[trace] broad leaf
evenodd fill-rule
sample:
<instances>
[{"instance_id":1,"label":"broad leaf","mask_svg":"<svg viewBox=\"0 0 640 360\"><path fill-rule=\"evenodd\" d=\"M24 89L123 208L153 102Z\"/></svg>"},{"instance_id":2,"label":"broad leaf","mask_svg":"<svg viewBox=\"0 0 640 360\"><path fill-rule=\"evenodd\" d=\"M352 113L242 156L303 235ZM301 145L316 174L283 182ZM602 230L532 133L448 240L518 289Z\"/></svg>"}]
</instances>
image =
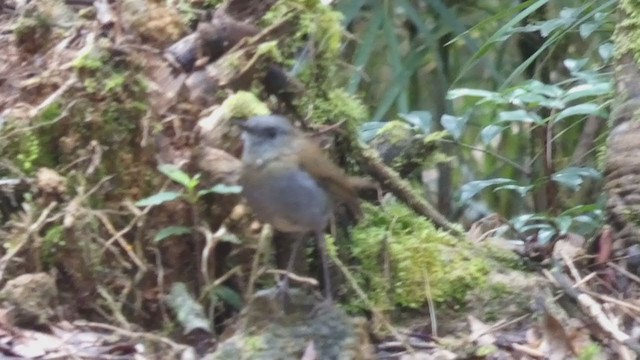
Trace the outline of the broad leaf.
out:
<instances>
[{"instance_id":1,"label":"broad leaf","mask_svg":"<svg viewBox=\"0 0 640 360\"><path fill-rule=\"evenodd\" d=\"M576 191L582 184L585 177L596 179L600 179L602 174L593 168L569 167L555 173L551 177L552 180L560 184L568 187Z\"/></svg>"},{"instance_id":2,"label":"broad leaf","mask_svg":"<svg viewBox=\"0 0 640 360\"><path fill-rule=\"evenodd\" d=\"M413 111L405 115L401 113L397 115L410 124L421 129L424 134L430 132L432 124L432 114L428 111Z\"/></svg>"},{"instance_id":3,"label":"broad leaf","mask_svg":"<svg viewBox=\"0 0 640 360\"><path fill-rule=\"evenodd\" d=\"M238 310L241 310L243 306L243 301L241 296L237 292L230 288L223 285L215 287L212 291L214 296L220 299L233 307Z\"/></svg>"},{"instance_id":4,"label":"broad leaf","mask_svg":"<svg viewBox=\"0 0 640 360\"><path fill-rule=\"evenodd\" d=\"M447 95L447 99L455 99L461 97L469 96L474 97L480 97L486 99L495 100L501 98L500 94L490 91L480 89L462 88L458 88L449 90Z\"/></svg>"},{"instance_id":5,"label":"broad leaf","mask_svg":"<svg viewBox=\"0 0 640 360\"><path fill-rule=\"evenodd\" d=\"M483 143L487 145L499 134L505 129L505 128L506 127L497 125L491 124L482 129L480 136Z\"/></svg>"},{"instance_id":6,"label":"broad leaf","mask_svg":"<svg viewBox=\"0 0 640 360\"><path fill-rule=\"evenodd\" d=\"M182 226L170 226L162 229L155 235L153 241L157 243L169 237L173 236L189 234L192 232L191 228L186 227Z\"/></svg>"},{"instance_id":7,"label":"broad leaf","mask_svg":"<svg viewBox=\"0 0 640 360\"><path fill-rule=\"evenodd\" d=\"M611 82L601 82L593 84L581 84L574 87L568 90L563 98L564 102L568 102L585 97L592 97L611 94L613 90Z\"/></svg>"},{"instance_id":8,"label":"broad leaf","mask_svg":"<svg viewBox=\"0 0 640 360\"><path fill-rule=\"evenodd\" d=\"M242 190L242 186L232 185L218 184L209 189L199 191L198 194L200 196L211 193L224 194L237 194L241 192Z\"/></svg>"},{"instance_id":9,"label":"broad leaf","mask_svg":"<svg viewBox=\"0 0 640 360\"><path fill-rule=\"evenodd\" d=\"M599 54L602 59L606 62L608 62L613 56L615 49L613 43L609 42L607 42L599 46L598 51Z\"/></svg>"},{"instance_id":10,"label":"broad leaf","mask_svg":"<svg viewBox=\"0 0 640 360\"><path fill-rule=\"evenodd\" d=\"M513 111L506 111L500 112L499 117L500 121L507 122L513 122L536 123L540 123L542 120L539 115L523 110L517 110Z\"/></svg>"},{"instance_id":11,"label":"broad leaf","mask_svg":"<svg viewBox=\"0 0 640 360\"><path fill-rule=\"evenodd\" d=\"M590 115L603 115L599 111L601 105L593 103L584 103L572 106L571 106L563 110L557 114L554 121L557 122L568 117L579 115L583 116Z\"/></svg>"},{"instance_id":12,"label":"broad leaf","mask_svg":"<svg viewBox=\"0 0 640 360\"><path fill-rule=\"evenodd\" d=\"M183 171L178 167L172 164L163 164L158 166L158 170L164 174L172 180L186 187L190 186L192 181L191 177Z\"/></svg>"},{"instance_id":13,"label":"broad leaf","mask_svg":"<svg viewBox=\"0 0 640 360\"><path fill-rule=\"evenodd\" d=\"M178 192L172 192L169 191L165 192L161 192L140 200L135 203L136 206L141 207L154 206L159 205L165 202L176 200L182 196L182 193Z\"/></svg>"},{"instance_id":14,"label":"broad leaf","mask_svg":"<svg viewBox=\"0 0 640 360\"><path fill-rule=\"evenodd\" d=\"M507 185L500 186L495 188L494 191L505 190L513 190L517 192L520 196L520 197L524 198L527 194L533 187L532 185L525 186L513 184L505 184Z\"/></svg>"},{"instance_id":15,"label":"broad leaf","mask_svg":"<svg viewBox=\"0 0 640 360\"><path fill-rule=\"evenodd\" d=\"M495 178L497 179L482 180L476 181L472 181L465 184L460 188L460 202L464 204L471 199L480 192L486 188L491 186L498 185L502 185L510 183L515 183L515 181L511 179L501 178Z\"/></svg>"},{"instance_id":16,"label":"broad leaf","mask_svg":"<svg viewBox=\"0 0 640 360\"><path fill-rule=\"evenodd\" d=\"M456 140L460 138L464 129L466 124L467 118L463 117L458 117L446 114L441 116L441 124L445 130L452 134L452 135Z\"/></svg>"},{"instance_id":17,"label":"broad leaf","mask_svg":"<svg viewBox=\"0 0 640 360\"><path fill-rule=\"evenodd\" d=\"M375 138L380 129L388 123L381 121L377 122L368 122L361 125L359 131L359 135L361 142L368 143Z\"/></svg>"}]
</instances>

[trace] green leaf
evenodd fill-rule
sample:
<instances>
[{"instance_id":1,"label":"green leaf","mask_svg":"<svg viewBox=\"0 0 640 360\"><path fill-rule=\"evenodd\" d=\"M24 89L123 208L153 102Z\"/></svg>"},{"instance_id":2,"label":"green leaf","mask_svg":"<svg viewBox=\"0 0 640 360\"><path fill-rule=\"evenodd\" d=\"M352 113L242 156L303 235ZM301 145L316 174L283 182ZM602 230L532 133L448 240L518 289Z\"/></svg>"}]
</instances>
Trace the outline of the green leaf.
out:
<instances>
[{"instance_id":1,"label":"green leaf","mask_svg":"<svg viewBox=\"0 0 640 360\"><path fill-rule=\"evenodd\" d=\"M499 186L494 189L494 193L495 192L502 190L513 190L517 192L520 196L520 197L524 198L527 194L533 187L532 185L525 186L513 184L509 184L505 185Z\"/></svg>"},{"instance_id":2,"label":"green leaf","mask_svg":"<svg viewBox=\"0 0 640 360\"><path fill-rule=\"evenodd\" d=\"M364 69L370 58L376 44L376 40L381 26L384 14L384 6L380 3L374 10L373 16L369 22L367 29L364 32L361 39L360 44L356 50L353 66L355 69L347 87L347 91L349 94L353 94L357 91Z\"/></svg>"},{"instance_id":3,"label":"green leaf","mask_svg":"<svg viewBox=\"0 0 640 360\"><path fill-rule=\"evenodd\" d=\"M557 122L568 117L579 115L603 115L599 110L601 106L600 104L590 103L584 103L568 107L557 114L554 121Z\"/></svg>"},{"instance_id":4,"label":"green leaf","mask_svg":"<svg viewBox=\"0 0 640 360\"><path fill-rule=\"evenodd\" d=\"M241 245L243 243L242 242L235 234L231 233L225 233L220 239L220 241L225 242L229 242L229 243Z\"/></svg>"},{"instance_id":5,"label":"green leaf","mask_svg":"<svg viewBox=\"0 0 640 360\"><path fill-rule=\"evenodd\" d=\"M495 179L472 181L465 184L460 188L460 202L463 204L467 202L480 192L486 188L491 186L498 185L502 185L506 184L515 183L515 181L511 179L503 178L495 178Z\"/></svg>"},{"instance_id":6,"label":"green leaf","mask_svg":"<svg viewBox=\"0 0 640 360\"><path fill-rule=\"evenodd\" d=\"M504 111L499 113L499 120L505 122L514 122L535 123L540 123L542 120L539 115L522 110L516 110L514 111Z\"/></svg>"},{"instance_id":7,"label":"green leaf","mask_svg":"<svg viewBox=\"0 0 640 360\"><path fill-rule=\"evenodd\" d=\"M613 56L615 49L614 44L610 42L607 42L599 46L598 51L599 54L602 59L606 62L608 62Z\"/></svg>"},{"instance_id":8,"label":"green leaf","mask_svg":"<svg viewBox=\"0 0 640 360\"><path fill-rule=\"evenodd\" d=\"M492 124L483 128L480 134L482 142L486 145L488 145L496 136L502 132L505 128L506 127L502 126Z\"/></svg>"},{"instance_id":9,"label":"green leaf","mask_svg":"<svg viewBox=\"0 0 640 360\"><path fill-rule=\"evenodd\" d=\"M561 216L575 216L580 214L584 214L593 213L597 214L602 212L602 206L595 204L589 204L585 205L578 205L569 209L568 209L561 213Z\"/></svg>"},{"instance_id":10,"label":"green leaf","mask_svg":"<svg viewBox=\"0 0 640 360\"><path fill-rule=\"evenodd\" d=\"M594 22L587 22L580 25L579 29L579 33L582 39L586 39L588 37L596 30L600 27L600 26L601 25Z\"/></svg>"},{"instance_id":11,"label":"green leaf","mask_svg":"<svg viewBox=\"0 0 640 360\"><path fill-rule=\"evenodd\" d=\"M398 116L410 124L422 130L423 133L427 133L430 132L432 124L432 114L428 111L413 111L407 114L400 113Z\"/></svg>"},{"instance_id":12,"label":"green leaf","mask_svg":"<svg viewBox=\"0 0 640 360\"><path fill-rule=\"evenodd\" d=\"M586 167L569 167L557 172L552 175L551 178L554 181L560 184L568 187L574 190L579 189L583 182L583 178L592 178L597 180L601 178L601 173L595 169Z\"/></svg>"},{"instance_id":13,"label":"green leaf","mask_svg":"<svg viewBox=\"0 0 640 360\"><path fill-rule=\"evenodd\" d=\"M387 123L379 121L380 122L368 122L361 125L359 131L359 135L361 142L368 143L375 138L379 131Z\"/></svg>"},{"instance_id":14,"label":"green leaf","mask_svg":"<svg viewBox=\"0 0 640 360\"><path fill-rule=\"evenodd\" d=\"M481 25L484 26L489 24L494 25L498 19L505 17L510 17L510 20L494 33L472 56L464 65L462 69L453 83L458 81L484 56L497 44L501 44L503 38L511 32L514 27L537 10L546 4L549 0L530 0L513 7L509 6L506 10L482 22L471 30L473 30Z\"/></svg>"},{"instance_id":15,"label":"green leaf","mask_svg":"<svg viewBox=\"0 0 640 360\"><path fill-rule=\"evenodd\" d=\"M559 234L562 235L566 234L570 227L573 221L572 217L568 216L559 216L554 219L554 221L559 230Z\"/></svg>"},{"instance_id":16,"label":"green leaf","mask_svg":"<svg viewBox=\"0 0 640 360\"><path fill-rule=\"evenodd\" d=\"M523 227L530 221L536 219L534 214L524 214L515 217L510 220L510 222L515 229L520 232Z\"/></svg>"},{"instance_id":17,"label":"green leaf","mask_svg":"<svg viewBox=\"0 0 640 360\"><path fill-rule=\"evenodd\" d=\"M163 164L158 166L158 170L164 174L172 180L186 187L190 186L192 180L190 176L184 172L178 167L172 164Z\"/></svg>"},{"instance_id":18,"label":"green leaf","mask_svg":"<svg viewBox=\"0 0 640 360\"><path fill-rule=\"evenodd\" d=\"M479 97L488 100L496 101L501 100L500 103L504 102L500 94L490 91L479 89L459 88L449 90L447 95L447 99L451 100L456 98L468 96L473 97Z\"/></svg>"},{"instance_id":19,"label":"green leaf","mask_svg":"<svg viewBox=\"0 0 640 360\"><path fill-rule=\"evenodd\" d=\"M169 237L173 236L189 234L192 232L191 228L186 227L182 226L170 226L162 229L155 235L153 241L157 243Z\"/></svg>"},{"instance_id":20,"label":"green leaf","mask_svg":"<svg viewBox=\"0 0 640 360\"><path fill-rule=\"evenodd\" d=\"M589 59L567 59L563 60L563 65L573 74L579 71L587 64L588 60Z\"/></svg>"},{"instance_id":21,"label":"green leaf","mask_svg":"<svg viewBox=\"0 0 640 360\"><path fill-rule=\"evenodd\" d=\"M612 84L609 82L598 82L600 83L588 84L581 84L574 87L568 90L563 98L563 101L568 102L585 97L599 96L612 94Z\"/></svg>"},{"instance_id":22,"label":"green leaf","mask_svg":"<svg viewBox=\"0 0 640 360\"><path fill-rule=\"evenodd\" d=\"M342 1L338 2L336 7L338 11L340 11L343 15L343 25L346 26L350 22L358 15L361 8L365 4L366 0L354 0L350 1Z\"/></svg>"},{"instance_id":23,"label":"green leaf","mask_svg":"<svg viewBox=\"0 0 640 360\"><path fill-rule=\"evenodd\" d=\"M406 86L412 76L419 67L423 64L425 60L424 56L428 53L429 48L425 46L421 47L413 48L407 56L405 61L402 66L402 70L394 80L395 80L390 87L389 87L380 101L372 119L374 121L380 121L390 109L398 95Z\"/></svg>"},{"instance_id":24,"label":"green leaf","mask_svg":"<svg viewBox=\"0 0 640 360\"><path fill-rule=\"evenodd\" d=\"M441 116L441 124L445 130L452 134L452 135L456 140L460 138L466 125L468 119L465 117L458 117L446 114Z\"/></svg>"},{"instance_id":25,"label":"green leaf","mask_svg":"<svg viewBox=\"0 0 640 360\"><path fill-rule=\"evenodd\" d=\"M389 7L385 7L388 13L383 18L383 28L387 46L387 57L393 70L393 77L395 78L402 70L401 54L399 42L396 33L396 27L394 21L393 8ZM404 113L408 112L409 108L408 89L404 87L397 98L397 112Z\"/></svg>"},{"instance_id":26,"label":"green leaf","mask_svg":"<svg viewBox=\"0 0 640 360\"><path fill-rule=\"evenodd\" d=\"M552 98L557 98L563 95L566 92L558 86L554 85L546 84L540 81L536 80L532 80L527 82L523 87L529 91L535 93L543 95Z\"/></svg>"},{"instance_id":27,"label":"green leaf","mask_svg":"<svg viewBox=\"0 0 640 360\"><path fill-rule=\"evenodd\" d=\"M540 230L537 235L537 239L539 243L543 245L549 243L557 234L557 232L555 228L551 226L547 225Z\"/></svg>"},{"instance_id":28,"label":"green leaf","mask_svg":"<svg viewBox=\"0 0 640 360\"><path fill-rule=\"evenodd\" d=\"M237 292L226 286L222 285L216 287L211 291L213 291L213 295L222 300L236 309L241 310L243 306L243 301L241 296Z\"/></svg>"},{"instance_id":29,"label":"green leaf","mask_svg":"<svg viewBox=\"0 0 640 360\"><path fill-rule=\"evenodd\" d=\"M209 189L198 191L198 196L200 196L211 193L222 194L237 194L241 193L242 189L242 186L232 185L218 184Z\"/></svg>"},{"instance_id":30,"label":"green leaf","mask_svg":"<svg viewBox=\"0 0 640 360\"><path fill-rule=\"evenodd\" d=\"M182 196L182 193L178 192L172 192L169 191L165 192L161 192L140 200L135 203L136 206L141 207L154 206L159 205L165 202L176 200Z\"/></svg>"},{"instance_id":31,"label":"green leaf","mask_svg":"<svg viewBox=\"0 0 640 360\"><path fill-rule=\"evenodd\" d=\"M538 57L550 47L556 45L561 39L572 31L574 27L578 26L582 23L591 19L596 14L606 8L612 6L617 2L615 0L605 1L591 1L582 5L581 9L593 9L585 14L577 20L572 12L576 9L568 9L566 13L561 13L562 16L572 19L573 23L569 26L564 27L560 30L556 31L541 45L539 47L537 51L519 65L500 86L500 89L506 88L513 81L524 72L526 68L530 66ZM599 4L600 6L593 8L592 4Z\"/></svg>"}]
</instances>

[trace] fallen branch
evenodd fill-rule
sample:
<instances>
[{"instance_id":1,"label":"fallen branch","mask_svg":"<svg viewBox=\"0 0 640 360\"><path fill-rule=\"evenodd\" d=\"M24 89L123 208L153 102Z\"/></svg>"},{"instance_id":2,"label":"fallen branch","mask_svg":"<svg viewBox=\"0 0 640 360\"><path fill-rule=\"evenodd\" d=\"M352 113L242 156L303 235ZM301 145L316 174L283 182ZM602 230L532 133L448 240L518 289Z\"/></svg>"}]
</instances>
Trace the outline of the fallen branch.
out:
<instances>
[{"instance_id":1,"label":"fallen branch","mask_svg":"<svg viewBox=\"0 0 640 360\"><path fill-rule=\"evenodd\" d=\"M435 208L426 200L414 192L409 183L401 178L396 172L385 164L379 156L377 152L365 145L359 145L357 153L358 159L371 175L383 186L415 212L431 220L437 226L452 233L460 238L463 234L462 230L452 224Z\"/></svg>"},{"instance_id":2,"label":"fallen branch","mask_svg":"<svg viewBox=\"0 0 640 360\"><path fill-rule=\"evenodd\" d=\"M600 327L602 331L610 336L615 341L637 353L640 354L640 345L629 335L620 330L614 322L610 320L606 314L602 311L602 306L591 297L575 288L567 276L560 271L556 270L551 272L555 281L554 285L558 285L568 296L576 301L583 312L592 318L593 321Z\"/></svg>"}]
</instances>

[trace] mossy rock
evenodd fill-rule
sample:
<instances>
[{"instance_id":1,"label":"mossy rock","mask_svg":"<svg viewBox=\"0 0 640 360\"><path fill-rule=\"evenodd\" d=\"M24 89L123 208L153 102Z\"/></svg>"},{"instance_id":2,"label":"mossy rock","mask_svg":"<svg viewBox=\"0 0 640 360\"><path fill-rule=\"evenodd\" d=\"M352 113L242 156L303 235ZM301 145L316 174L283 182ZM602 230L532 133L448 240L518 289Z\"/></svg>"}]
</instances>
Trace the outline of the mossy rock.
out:
<instances>
[{"instance_id":1,"label":"mossy rock","mask_svg":"<svg viewBox=\"0 0 640 360\"><path fill-rule=\"evenodd\" d=\"M334 305L320 302L317 297L300 289L290 289L288 304L285 308L277 288L259 291L241 314L234 335L222 342L215 353L206 359L267 359L272 360L283 359L301 359L308 346L313 346L319 359L340 359L347 360L368 359L372 358L372 351L365 328L365 320L349 318L344 311Z\"/></svg>"},{"instance_id":2,"label":"mossy rock","mask_svg":"<svg viewBox=\"0 0 640 360\"><path fill-rule=\"evenodd\" d=\"M353 244L351 250L359 265L355 275L360 285L365 291L376 308L380 310L392 310L398 306L410 309L424 309L429 297L441 308L447 308L459 310L476 301L473 294L493 294L483 301L487 302L500 296L513 293L506 283L495 280L496 274L511 270L516 271L521 261L514 253L484 244L473 244L460 240L449 234L437 229L427 220L417 215L402 204L393 201L378 208L370 205L365 206L367 214L363 222L353 230ZM358 299L350 304L353 308L365 308L365 304Z\"/></svg>"}]
</instances>

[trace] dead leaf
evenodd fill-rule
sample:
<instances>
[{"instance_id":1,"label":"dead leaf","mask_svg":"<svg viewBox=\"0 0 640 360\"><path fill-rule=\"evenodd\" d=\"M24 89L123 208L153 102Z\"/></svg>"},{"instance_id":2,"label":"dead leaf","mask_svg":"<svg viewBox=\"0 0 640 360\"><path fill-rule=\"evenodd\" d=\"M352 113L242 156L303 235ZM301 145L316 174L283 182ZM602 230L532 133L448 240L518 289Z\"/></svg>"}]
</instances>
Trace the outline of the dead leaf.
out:
<instances>
[{"instance_id":1,"label":"dead leaf","mask_svg":"<svg viewBox=\"0 0 640 360\"><path fill-rule=\"evenodd\" d=\"M306 347L302 357L301 356L301 360L319 360L318 356L313 340L311 340Z\"/></svg>"},{"instance_id":2,"label":"dead leaf","mask_svg":"<svg viewBox=\"0 0 640 360\"><path fill-rule=\"evenodd\" d=\"M471 315L467 317L470 327L471 333L469 336L469 340L475 343L479 346L492 345L496 342L496 338L491 333L491 326L485 324L475 317Z\"/></svg>"}]
</instances>

